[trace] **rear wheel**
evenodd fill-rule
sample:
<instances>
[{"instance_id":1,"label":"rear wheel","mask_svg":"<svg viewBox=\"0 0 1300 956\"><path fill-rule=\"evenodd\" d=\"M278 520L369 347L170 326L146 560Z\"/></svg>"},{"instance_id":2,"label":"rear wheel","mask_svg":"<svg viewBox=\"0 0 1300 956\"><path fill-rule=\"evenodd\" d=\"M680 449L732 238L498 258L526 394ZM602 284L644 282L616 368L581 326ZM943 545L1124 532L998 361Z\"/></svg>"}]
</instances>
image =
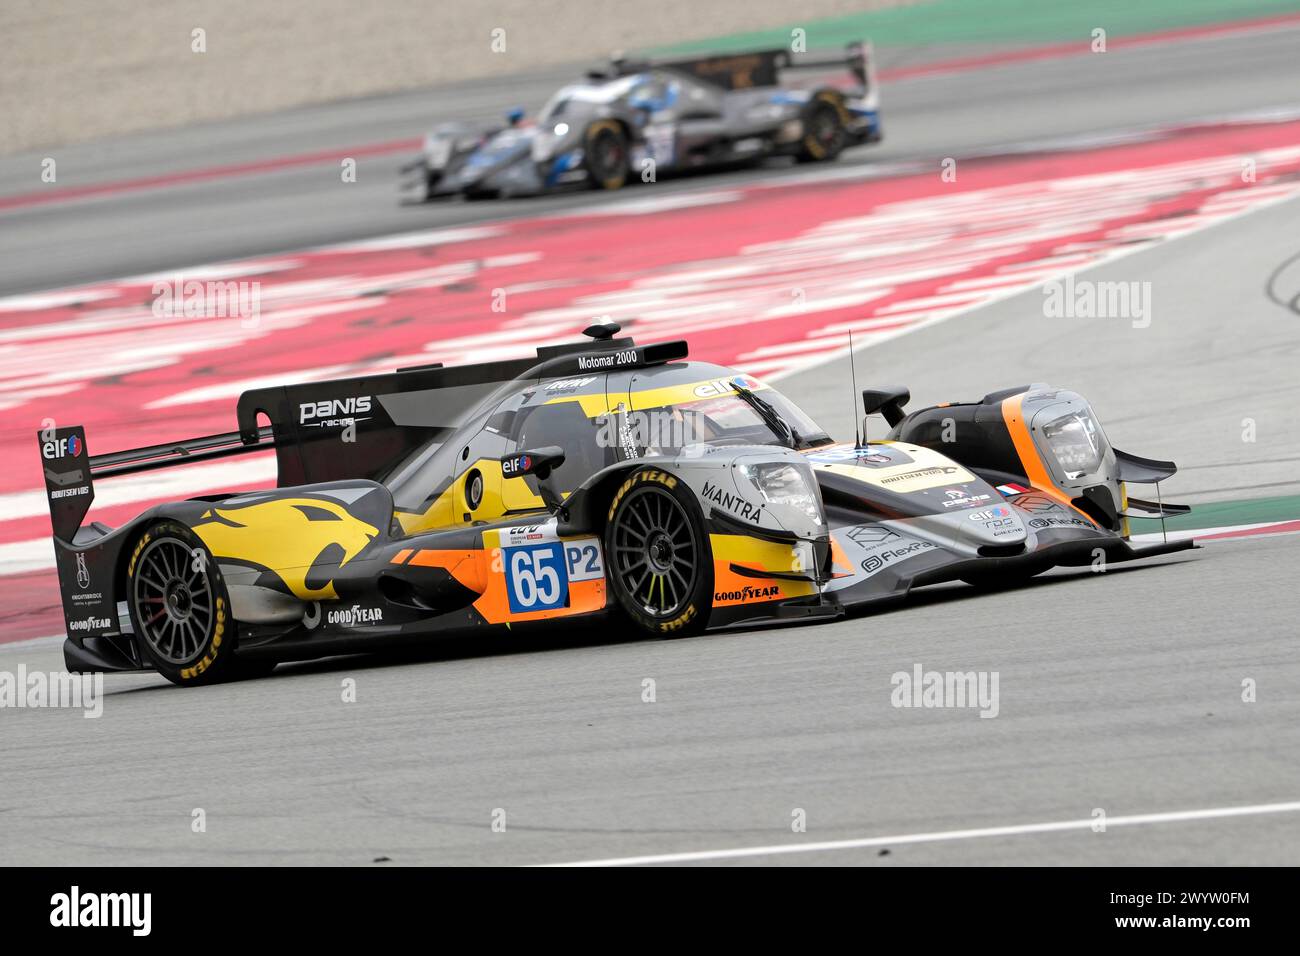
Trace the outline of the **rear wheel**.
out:
<instances>
[{"instance_id":1,"label":"rear wheel","mask_svg":"<svg viewBox=\"0 0 1300 956\"><path fill-rule=\"evenodd\" d=\"M712 555L698 505L677 478L657 469L643 468L631 474L618 488L611 504L606 532L606 550L610 566L611 585L622 611L642 629L659 636L678 637L697 633L705 629L711 605Z\"/></svg>"},{"instance_id":2,"label":"rear wheel","mask_svg":"<svg viewBox=\"0 0 1300 956\"><path fill-rule=\"evenodd\" d=\"M847 135L840 106L833 96L823 93L818 95L810 102L804 118L804 134L798 159L808 162L834 160L847 145Z\"/></svg>"},{"instance_id":3,"label":"rear wheel","mask_svg":"<svg viewBox=\"0 0 1300 956\"><path fill-rule=\"evenodd\" d=\"M269 667L244 668L234 654L236 631L230 608L230 600L219 569L206 547L189 528L172 521L153 526L137 541L127 567L128 609L139 648L159 672L174 683L194 686L249 676L254 671L269 672Z\"/></svg>"},{"instance_id":4,"label":"rear wheel","mask_svg":"<svg viewBox=\"0 0 1300 956\"><path fill-rule=\"evenodd\" d=\"M584 144L584 153L591 182L595 188L610 190L619 189L625 184L628 172L628 146L627 137L621 125L613 120L601 120L591 125L587 131Z\"/></svg>"}]
</instances>

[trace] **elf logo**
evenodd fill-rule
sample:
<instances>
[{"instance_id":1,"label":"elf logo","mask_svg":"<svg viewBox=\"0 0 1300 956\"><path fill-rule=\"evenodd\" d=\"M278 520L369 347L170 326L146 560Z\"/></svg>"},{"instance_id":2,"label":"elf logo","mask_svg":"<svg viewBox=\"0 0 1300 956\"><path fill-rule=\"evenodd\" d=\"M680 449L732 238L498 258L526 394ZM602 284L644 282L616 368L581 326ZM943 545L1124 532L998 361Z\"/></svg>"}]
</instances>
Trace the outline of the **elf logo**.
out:
<instances>
[{"instance_id":1,"label":"elf logo","mask_svg":"<svg viewBox=\"0 0 1300 956\"><path fill-rule=\"evenodd\" d=\"M80 455L84 446L76 434L68 437L44 442L42 446L42 456L48 460L55 460L67 457L76 457Z\"/></svg>"},{"instance_id":2,"label":"elf logo","mask_svg":"<svg viewBox=\"0 0 1300 956\"><path fill-rule=\"evenodd\" d=\"M532 461L531 456L526 454L504 459L502 462L502 474L506 477L512 477L521 474L527 474L532 466Z\"/></svg>"},{"instance_id":3,"label":"elf logo","mask_svg":"<svg viewBox=\"0 0 1300 956\"><path fill-rule=\"evenodd\" d=\"M725 396L735 394L737 385L749 391L761 388L761 383L748 376L738 375L730 379L721 379L703 383L695 387L693 391L695 396L704 398Z\"/></svg>"},{"instance_id":4,"label":"elf logo","mask_svg":"<svg viewBox=\"0 0 1300 956\"><path fill-rule=\"evenodd\" d=\"M358 396L345 398L303 403L299 405L300 424L325 425L337 422L348 423L356 416L372 410L372 396Z\"/></svg>"}]
</instances>

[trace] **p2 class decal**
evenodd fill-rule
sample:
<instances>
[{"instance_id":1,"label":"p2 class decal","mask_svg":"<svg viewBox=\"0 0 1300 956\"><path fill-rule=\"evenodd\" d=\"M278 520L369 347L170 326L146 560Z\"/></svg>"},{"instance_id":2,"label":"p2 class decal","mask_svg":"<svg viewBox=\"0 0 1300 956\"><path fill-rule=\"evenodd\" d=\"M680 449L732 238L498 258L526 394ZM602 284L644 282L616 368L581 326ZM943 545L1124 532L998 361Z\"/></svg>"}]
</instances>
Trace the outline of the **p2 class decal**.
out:
<instances>
[{"instance_id":1,"label":"p2 class decal","mask_svg":"<svg viewBox=\"0 0 1300 956\"><path fill-rule=\"evenodd\" d=\"M593 537L563 541L566 573L569 582L603 579L605 575L602 550L598 539Z\"/></svg>"},{"instance_id":2,"label":"p2 class decal","mask_svg":"<svg viewBox=\"0 0 1300 956\"><path fill-rule=\"evenodd\" d=\"M502 553L509 605L512 613L518 614L557 609L568 603L569 583L564 543L557 541L538 544L503 548Z\"/></svg>"}]
</instances>

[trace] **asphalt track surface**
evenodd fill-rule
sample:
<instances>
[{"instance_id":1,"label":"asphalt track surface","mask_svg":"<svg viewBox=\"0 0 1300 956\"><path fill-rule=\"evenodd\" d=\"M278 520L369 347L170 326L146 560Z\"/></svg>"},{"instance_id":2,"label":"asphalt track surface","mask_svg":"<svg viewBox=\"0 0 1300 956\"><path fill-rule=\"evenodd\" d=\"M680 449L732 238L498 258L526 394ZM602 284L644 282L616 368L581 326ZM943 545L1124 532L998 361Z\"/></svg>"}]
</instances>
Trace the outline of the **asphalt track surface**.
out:
<instances>
[{"instance_id":1,"label":"asphalt track surface","mask_svg":"<svg viewBox=\"0 0 1300 956\"><path fill-rule=\"evenodd\" d=\"M1300 665L1294 660L1296 536L1224 541L1145 564L1049 574L1022 588L991 596L957 585L931 589L898 610L833 624L720 633L682 641L643 641L605 632L449 642L416 659L345 659L284 667L267 681L183 691L151 676L110 679L100 720L61 710L9 710L0 715L0 860L16 863L285 863L500 864L553 863L1006 827L1006 834L747 858L739 862L791 864L1287 864L1300 853L1300 814L1289 812L1048 833L1013 830L1042 822L1271 804L1300 800ZM1091 396L1115 444L1142 455L1177 458L1221 498L1294 491L1297 316L1269 301L1263 287L1277 265L1296 251L1294 200L1101 266L1088 278L1151 281L1155 311L1147 330L1044 318L1034 291L873 348L859 358L859 379L903 378L918 402L976 397L993 388L1046 378ZM1294 32L1146 50L1140 62L1065 60L899 84L886 101L895 159L963 153L1006 142L1286 104L1299 72ZM163 248L189 262L271 250L260 242L308 244L357 235L360 192L326 211L325 193L300 170L250 178L105 199L20 211L32 244L45 246L7 291L153 268ZM890 675L919 663L927 670L998 671L1000 713L893 708ZM852 428L847 371L829 366L785 380L781 387L837 434ZM378 204L362 234L507 212L474 204L400 209ZM55 642L0 646L0 670L61 668ZM162 236L153 231L172 218L233 203L258 216ZM1239 439L1244 416L1283 436L1246 447ZM94 237L113 224L136 237L110 252ZM807 811L807 833L790 832L794 809ZM317 217L284 222L317 199ZM206 811L206 833L191 832L192 813ZM1241 701L1245 679L1256 682L1257 703ZM356 680L356 703L342 702L344 680ZM642 702L644 680L655 681L656 702ZM506 832L491 829L495 810L505 810ZM373 190L391 204L391 183Z\"/></svg>"}]
</instances>

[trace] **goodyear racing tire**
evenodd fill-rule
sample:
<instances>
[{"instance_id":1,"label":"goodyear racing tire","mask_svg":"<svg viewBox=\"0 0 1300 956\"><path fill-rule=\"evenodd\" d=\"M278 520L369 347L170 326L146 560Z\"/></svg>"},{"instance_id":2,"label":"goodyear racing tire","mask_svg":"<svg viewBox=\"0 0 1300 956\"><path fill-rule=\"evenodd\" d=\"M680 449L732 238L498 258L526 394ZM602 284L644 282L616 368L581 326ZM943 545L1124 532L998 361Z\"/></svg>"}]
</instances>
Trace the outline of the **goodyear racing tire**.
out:
<instances>
[{"instance_id":1,"label":"goodyear racing tire","mask_svg":"<svg viewBox=\"0 0 1300 956\"><path fill-rule=\"evenodd\" d=\"M609 581L621 611L641 629L661 637L680 637L699 633L706 628L712 599L713 578L711 549L701 510L692 493L675 477L659 469L644 467L632 472L616 489L610 504L605 539Z\"/></svg>"},{"instance_id":2,"label":"goodyear racing tire","mask_svg":"<svg viewBox=\"0 0 1300 956\"><path fill-rule=\"evenodd\" d=\"M612 120L599 120L588 127L584 139L584 154L592 186L599 189L612 190L621 188L627 180L629 156L627 136L620 124Z\"/></svg>"},{"instance_id":3,"label":"goodyear racing tire","mask_svg":"<svg viewBox=\"0 0 1300 956\"><path fill-rule=\"evenodd\" d=\"M251 675L255 668L243 667L235 655L236 627L230 612L230 599L218 566L203 543L186 526L170 521L152 525L137 541L129 556L125 577L128 608L137 643L144 657L167 679L182 686L198 686ZM255 670L266 672L266 666Z\"/></svg>"},{"instance_id":4,"label":"goodyear racing tire","mask_svg":"<svg viewBox=\"0 0 1300 956\"><path fill-rule=\"evenodd\" d=\"M800 144L798 159L804 162L831 161L838 157L847 144L848 138L841 106L833 94L823 92L816 95L809 103L803 119L805 132Z\"/></svg>"}]
</instances>

